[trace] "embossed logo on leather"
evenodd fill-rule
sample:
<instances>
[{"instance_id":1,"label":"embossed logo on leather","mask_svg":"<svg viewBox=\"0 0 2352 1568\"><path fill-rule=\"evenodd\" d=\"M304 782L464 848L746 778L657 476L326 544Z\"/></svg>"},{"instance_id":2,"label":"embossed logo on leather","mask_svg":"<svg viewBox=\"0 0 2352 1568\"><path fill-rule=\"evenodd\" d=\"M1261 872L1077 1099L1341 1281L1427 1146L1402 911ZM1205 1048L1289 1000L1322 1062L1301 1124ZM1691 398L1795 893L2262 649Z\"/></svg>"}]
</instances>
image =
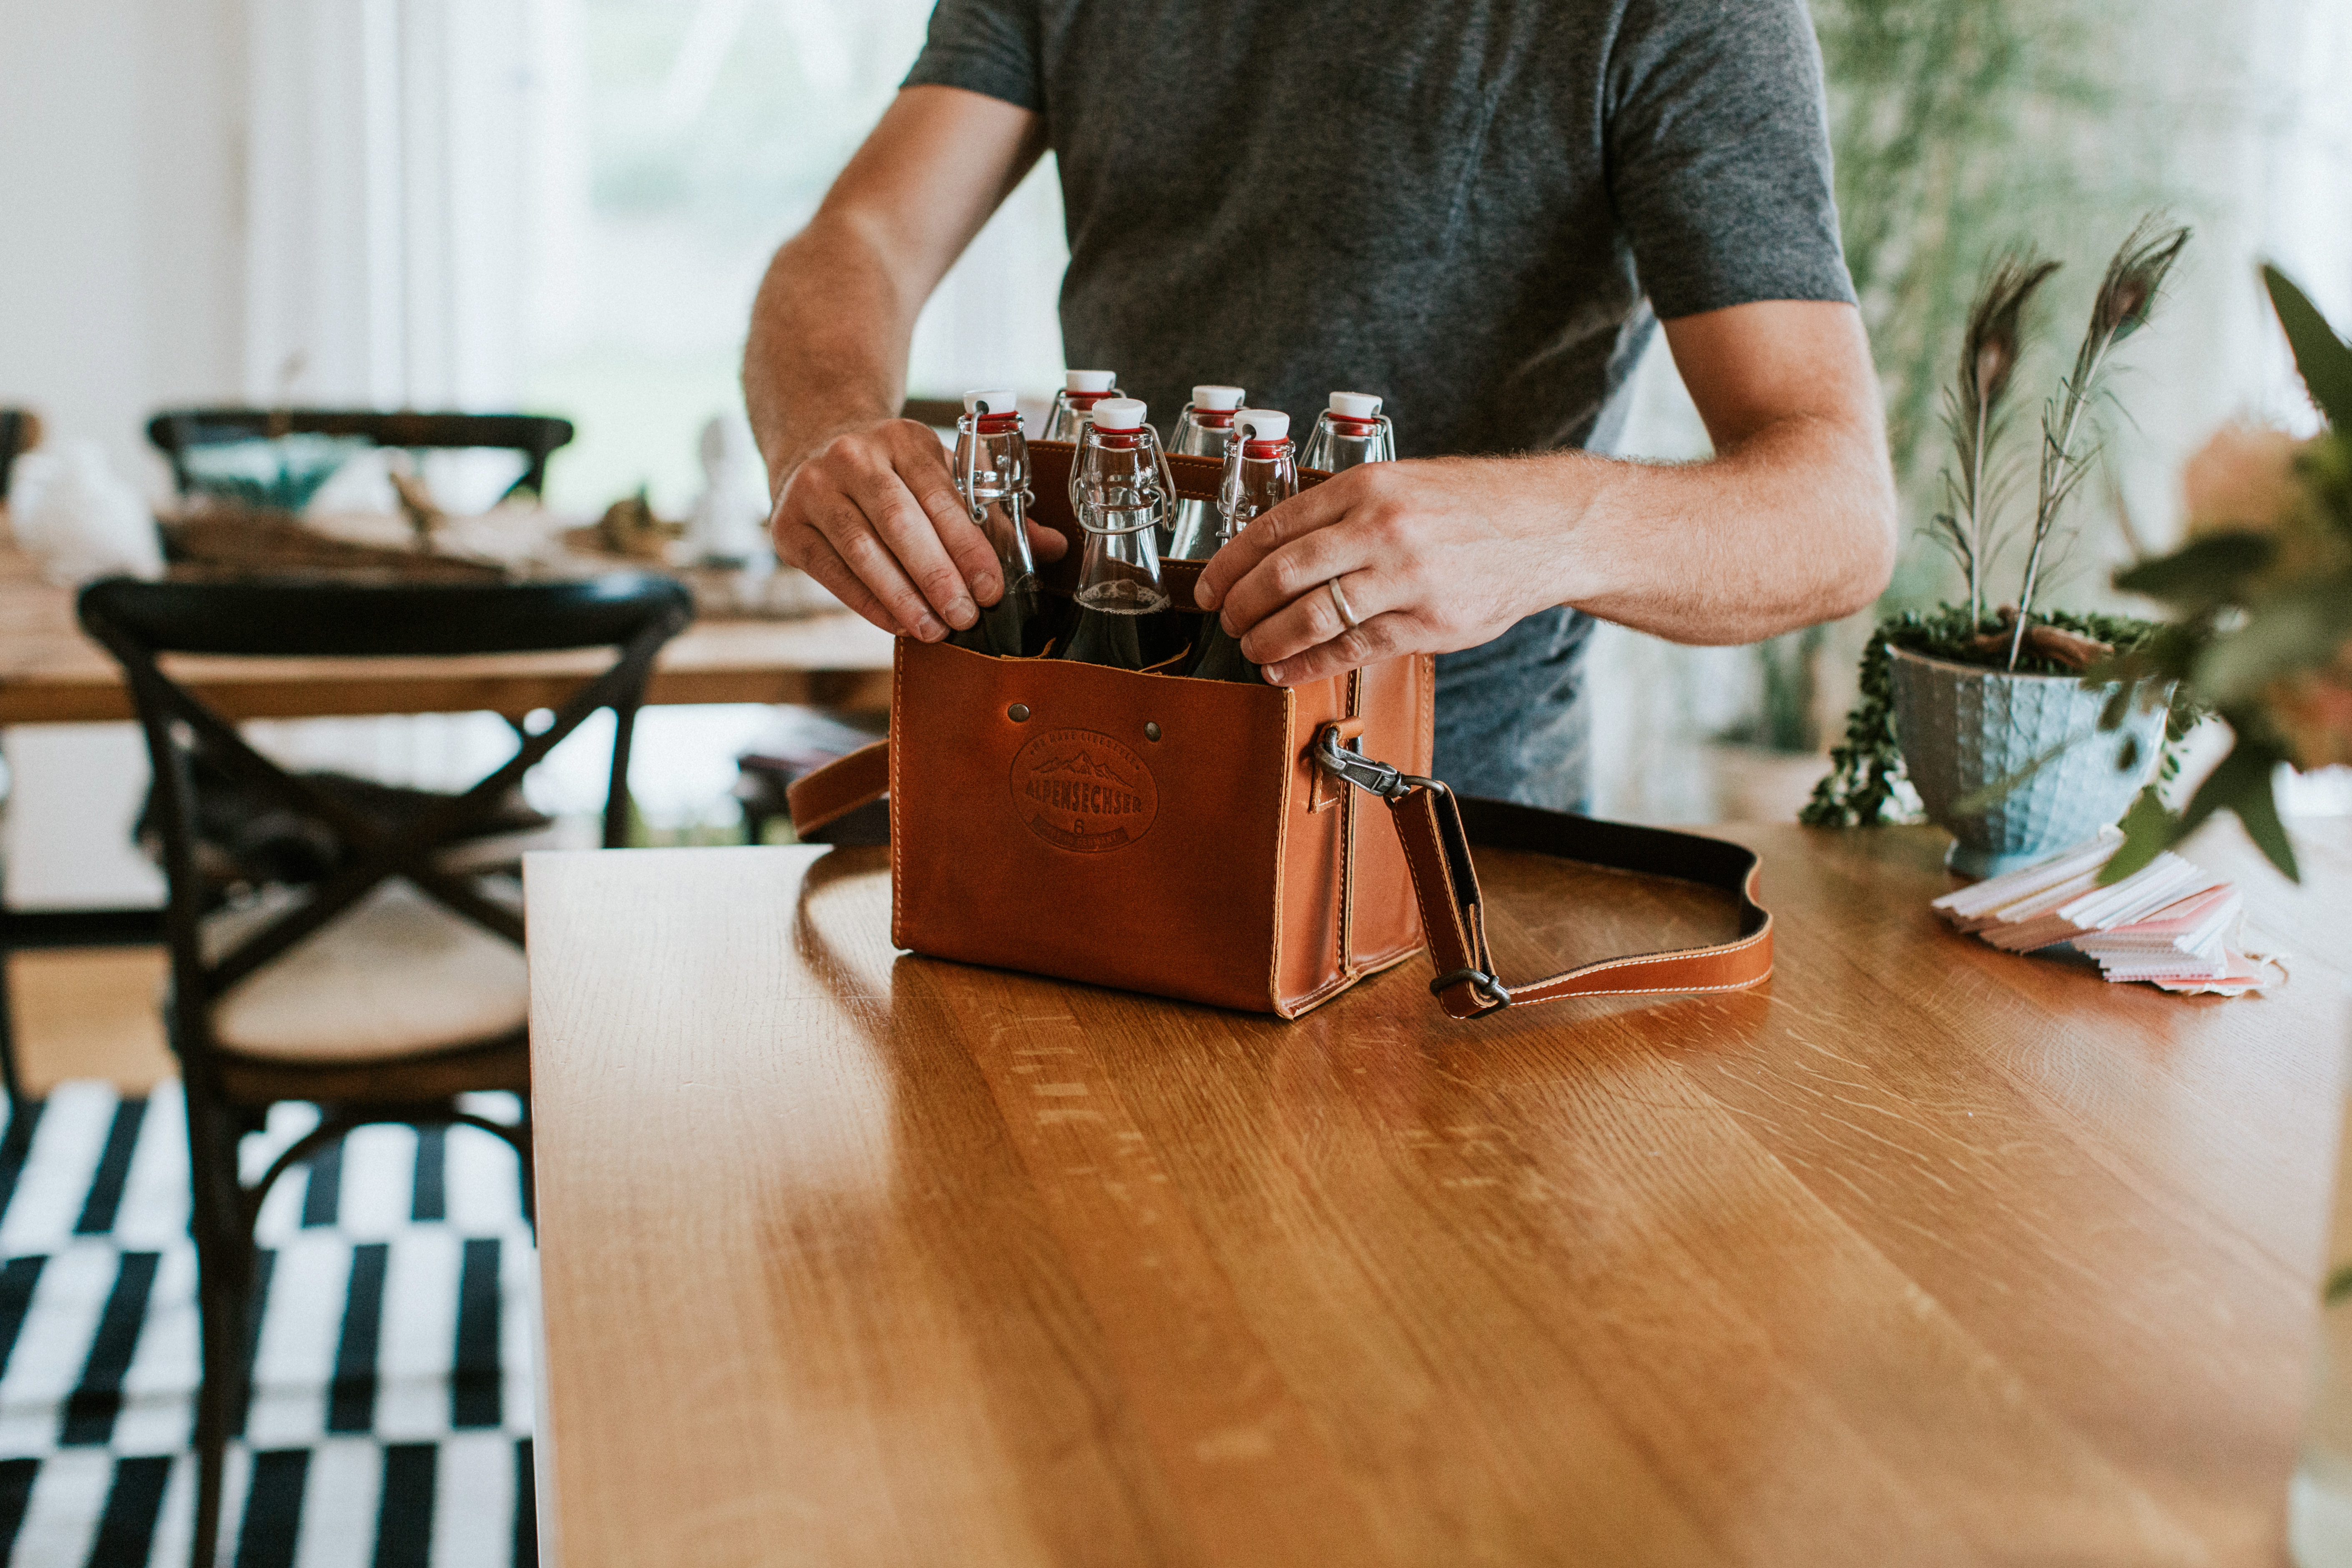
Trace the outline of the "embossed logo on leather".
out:
<instances>
[{"instance_id":1,"label":"embossed logo on leather","mask_svg":"<svg viewBox=\"0 0 2352 1568\"><path fill-rule=\"evenodd\" d=\"M1133 751L1105 734L1082 729L1061 729L1040 733L1015 755L1009 782L1016 811L1032 832L1049 844L1084 854L1118 850L1145 836L1157 815L1157 788L1150 772Z\"/></svg>"}]
</instances>

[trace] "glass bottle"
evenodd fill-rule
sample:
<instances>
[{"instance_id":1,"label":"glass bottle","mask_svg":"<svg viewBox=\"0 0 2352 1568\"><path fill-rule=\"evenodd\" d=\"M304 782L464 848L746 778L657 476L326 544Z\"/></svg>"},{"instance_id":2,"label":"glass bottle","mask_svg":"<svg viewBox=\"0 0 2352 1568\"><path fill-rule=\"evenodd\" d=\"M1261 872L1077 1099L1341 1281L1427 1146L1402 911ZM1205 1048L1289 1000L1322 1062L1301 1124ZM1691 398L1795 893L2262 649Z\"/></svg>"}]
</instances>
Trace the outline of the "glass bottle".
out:
<instances>
[{"instance_id":1,"label":"glass bottle","mask_svg":"<svg viewBox=\"0 0 2352 1568\"><path fill-rule=\"evenodd\" d=\"M965 413L959 417L952 465L957 489L972 521L985 532L997 558L1003 586L997 603L982 608L973 627L950 633L950 642L971 651L1008 658L1034 655L1043 637L1043 591L1031 552L1025 518L1034 500L1025 439L1012 392L993 389L966 393L963 399Z\"/></svg>"},{"instance_id":2,"label":"glass bottle","mask_svg":"<svg viewBox=\"0 0 2352 1568\"><path fill-rule=\"evenodd\" d=\"M1238 535L1257 516L1297 493L1297 467L1286 413L1244 408L1234 416L1235 437L1229 445L1219 492L1219 547ZM1264 679L1257 666L1245 658L1237 637L1225 631L1219 616L1206 616L1201 651L1188 673L1200 679L1256 683Z\"/></svg>"},{"instance_id":3,"label":"glass bottle","mask_svg":"<svg viewBox=\"0 0 2352 1568\"><path fill-rule=\"evenodd\" d=\"M1075 596L1076 619L1056 658L1136 670L1158 661L1160 644L1167 636L1171 596L1162 581L1157 546L1158 531L1172 508L1176 489L1155 431L1145 422L1146 405L1137 399L1105 398L1094 404L1071 468L1070 495L1084 539L1080 582Z\"/></svg>"},{"instance_id":4,"label":"glass bottle","mask_svg":"<svg viewBox=\"0 0 2352 1568\"><path fill-rule=\"evenodd\" d=\"M1173 454L1224 458L1234 414L1247 395L1243 388L1223 385L1198 385L1192 388L1192 399L1180 416L1170 448ZM1162 541L1162 555L1169 559L1206 559L1217 547L1219 528L1214 502L1181 497L1176 504L1170 536Z\"/></svg>"},{"instance_id":5,"label":"glass bottle","mask_svg":"<svg viewBox=\"0 0 2352 1568\"><path fill-rule=\"evenodd\" d=\"M1382 399L1377 395L1337 391L1330 395L1328 409L1319 415L1300 460L1305 467L1333 474L1365 462L1395 459L1392 423L1381 413Z\"/></svg>"},{"instance_id":6,"label":"glass bottle","mask_svg":"<svg viewBox=\"0 0 2352 1568\"><path fill-rule=\"evenodd\" d=\"M1124 395L1117 390L1115 372L1096 370L1066 370L1066 387L1055 395L1041 439L1076 441L1091 410L1102 399Z\"/></svg>"}]
</instances>

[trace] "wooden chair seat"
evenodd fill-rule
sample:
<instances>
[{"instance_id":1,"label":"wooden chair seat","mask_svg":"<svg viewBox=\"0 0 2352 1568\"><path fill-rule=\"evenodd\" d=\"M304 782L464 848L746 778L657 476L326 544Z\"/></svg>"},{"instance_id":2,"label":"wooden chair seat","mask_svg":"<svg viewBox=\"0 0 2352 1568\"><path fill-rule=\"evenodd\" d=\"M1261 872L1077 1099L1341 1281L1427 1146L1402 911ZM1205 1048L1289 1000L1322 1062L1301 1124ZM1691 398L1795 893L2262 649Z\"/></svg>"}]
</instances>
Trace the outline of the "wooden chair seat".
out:
<instances>
[{"instance_id":1,"label":"wooden chair seat","mask_svg":"<svg viewBox=\"0 0 2352 1568\"><path fill-rule=\"evenodd\" d=\"M217 1046L244 1058L319 1065L362 1062L467 1048L521 1029L528 1016L528 979L524 955L515 945L441 905L403 879L383 882L349 910L227 991L215 1005L213 1029ZM202 939L209 952L225 952L303 900L299 890L274 887L247 902L223 910L205 920ZM519 889L500 878L484 882L483 891L520 909Z\"/></svg>"},{"instance_id":2,"label":"wooden chair seat","mask_svg":"<svg viewBox=\"0 0 2352 1568\"><path fill-rule=\"evenodd\" d=\"M222 1098L229 1104L258 1110L285 1100L309 1101L342 1108L428 1107L464 1093L502 1089L528 1097L530 1085L528 1037L520 1029L505 1039L466 1048L437 1052L410 1059L336 1063L294 1062L247 1057L220 1049L215 1057Z\"/></svg>"}]
</instances>

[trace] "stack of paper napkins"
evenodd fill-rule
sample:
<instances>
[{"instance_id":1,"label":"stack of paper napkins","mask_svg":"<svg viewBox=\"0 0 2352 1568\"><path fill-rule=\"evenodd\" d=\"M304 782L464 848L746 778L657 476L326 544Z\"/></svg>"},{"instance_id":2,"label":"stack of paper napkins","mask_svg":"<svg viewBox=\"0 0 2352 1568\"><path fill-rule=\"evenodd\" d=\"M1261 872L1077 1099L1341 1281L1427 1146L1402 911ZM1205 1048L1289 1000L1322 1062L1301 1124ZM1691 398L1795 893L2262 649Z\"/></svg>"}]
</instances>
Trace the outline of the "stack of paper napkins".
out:
<instances>
[{"instance_id":1,"label":"stack of paper napkins","mask_svg":"<svg viewBox=\"0 0 2352 1568\"><path fill-rule=\"evenodd\" d=\"M2102 887L2098 874L2122 844L2122 835L2110 828L2098 838L2030 867L1964 888L1935 900L1933 907L1955 926L2006 951L2027 952L2065 944L2095 960L2109 981L2146 981L2172 992L2236 994L2279 982L2284 973L2272 959L2241 952L2243 897L2223 880L2168 851L2129 877Z\"/></svg>"}]
</instances>

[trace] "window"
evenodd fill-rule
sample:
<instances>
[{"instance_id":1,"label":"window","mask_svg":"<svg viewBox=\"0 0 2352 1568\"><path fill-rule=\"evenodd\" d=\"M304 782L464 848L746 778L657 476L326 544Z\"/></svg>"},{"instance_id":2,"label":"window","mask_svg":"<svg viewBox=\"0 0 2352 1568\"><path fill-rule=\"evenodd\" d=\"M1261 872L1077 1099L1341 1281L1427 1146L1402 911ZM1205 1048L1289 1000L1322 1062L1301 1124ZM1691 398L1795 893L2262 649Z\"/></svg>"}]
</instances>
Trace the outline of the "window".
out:
<instances>
[{"instance_id":1,"label":"window","mask_svg":"<svg viewBox=\"0 0 2352 1568\"><path fill-rule=\"evenodd\" d=\"M551 0L541 47L541 122L532 136L537 237L532 247L526 403L572 416L581 433L551 470L551 500L563 510L593 512L646 483L658 510L681 511L700 484L697 436L712 414L740 416L740 361L752 297L773 249L813 214L831 180L887 106L920 46L930 0ZM1055 298L1066 257L1057 189L1049 159L1013 195L941 287L918 328L909 386L916 395L947 395L986 382L1042 393L1058 383L1061 352Z\"/></svg>"}]
</instances>

